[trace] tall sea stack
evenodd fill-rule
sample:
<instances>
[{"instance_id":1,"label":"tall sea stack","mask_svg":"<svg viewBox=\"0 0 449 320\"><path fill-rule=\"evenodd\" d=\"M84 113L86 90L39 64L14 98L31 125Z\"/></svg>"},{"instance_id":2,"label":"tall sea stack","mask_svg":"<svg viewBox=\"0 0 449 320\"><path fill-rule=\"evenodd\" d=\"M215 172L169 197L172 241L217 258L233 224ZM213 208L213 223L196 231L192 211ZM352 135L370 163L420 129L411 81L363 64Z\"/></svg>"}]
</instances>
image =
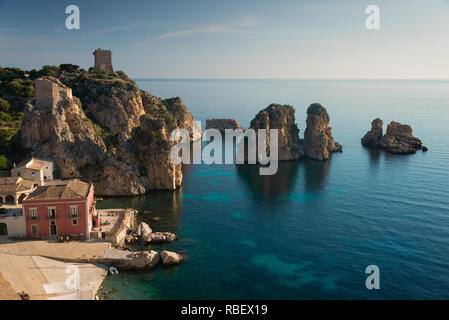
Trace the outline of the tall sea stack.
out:
<instances>
[{"instance_id":1,"label":"tall sea stack","mask_svg":"<svg viewBox=\"0 0 449 320\"><path fill-rule=\"evenodd\" d=\"M331 127L329 127L330 118L325 108L320 103L312 103L307 110L307 127L304 136L304 148L306 156L312 159L321 160L327 160L332 152L342 152L342 147L339 143L334 141L333 139Z\"/></svg>"}]
</instances>

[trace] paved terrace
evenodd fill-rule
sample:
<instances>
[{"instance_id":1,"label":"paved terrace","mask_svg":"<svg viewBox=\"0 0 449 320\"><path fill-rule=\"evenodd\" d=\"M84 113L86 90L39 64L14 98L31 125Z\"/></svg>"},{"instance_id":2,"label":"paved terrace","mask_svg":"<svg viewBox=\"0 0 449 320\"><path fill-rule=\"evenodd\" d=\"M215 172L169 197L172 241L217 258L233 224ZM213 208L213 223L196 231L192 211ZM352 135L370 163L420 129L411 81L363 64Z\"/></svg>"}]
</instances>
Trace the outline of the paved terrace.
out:
<instances>
[{"instance_id":1,"label":"paved terrace","mask_svg":"<svg viewBox=\"0 0 449 320\"><path fill-rule=\"evenodd\" d=\"M0 296L6 295L10 296L15 293L24 291L29 294L31 299L92 299L107 274L107 270L104 266L87 263L74 263L69 261L93 261L103 258L106 252L110 247L110 243L100 242L81 242L59 243L44 241L20 241L0 244L0 274L10 285L10 289L0 277ZM81 295L67 289L64 283L70 274L66 274L67 266L77 266L80 271L80 279Z\"/></svg>"},{"instance_id":2,"label":"paved terrace","mask_svg":"<svg viewBox=\"0 0 449 320\"><path fill-rule=\"evenodd\" d=\"M18 300L19 298L18 294L15 291L11 286L4 278L0 272L0 300Z\"/></svg>"}]
</instances>

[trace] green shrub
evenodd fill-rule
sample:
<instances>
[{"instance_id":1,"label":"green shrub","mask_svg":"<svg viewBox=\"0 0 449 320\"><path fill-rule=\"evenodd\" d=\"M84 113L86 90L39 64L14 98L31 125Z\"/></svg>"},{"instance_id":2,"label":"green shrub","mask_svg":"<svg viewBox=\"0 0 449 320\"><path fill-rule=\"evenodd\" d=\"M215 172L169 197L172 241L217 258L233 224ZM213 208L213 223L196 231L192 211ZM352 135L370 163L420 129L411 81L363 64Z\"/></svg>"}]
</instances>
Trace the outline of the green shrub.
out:
<instances>
[{"instance_id":1,"label":"green shrub","mask_svg":"<svg viewBox=\"0 0 449 320\"><path fill-rule=\"evenodd\" d=\"M321 104L317 103L312 103L307 110L307 114L317 115L325 119L325 120L330 121L330 118L327 112L327 111Z\"/></svg>"},{"instance_id":2,"label":"green shrub","mask_svg":"<svg viewBox=\"0 0 449 320\"><path fill-rule=\"evenodd\" d=\"M79 67L78 65L70 64L61 64L59 67L60 71L63 71L71 73L75 73L79 71Z\"/></svg>"},{"instance_id":3,"label":"green shrub","mask_svg":"<svg viewBox=\"0 0 449 320\"><path fill-rule=\"evenodd\" d=\"M7 168L7 159L5 155L0 155L0 170L8 169Z\"/></svg>"},{"instance_id":4,"label":"green shrub","mask_svg":"<svg viewBox=\"0 0 449 320\"><path fill-rule=\"evenodd\" d=\"M3 122L11 123L13 120L10 114L9 114L5 112L1 111L0 114L0 121L5 121Z\"/></svg>"},{"instance_id":5,"label":"green shrub","mask_svg":"<svg viewBox=\"0 0 449 320\"><path fill-rule=\"evenodd\" d=\"M11 105L7 100L0 98L0 111L7 112L10 110Z\"/></svg>"},{"instance_id":6,"label":"green shrub","mask_svg":"<svg viewBox=\"0 0 449 320\"><path fill-rule=\"evenodd\" d=\"M25 77L25 72L22 70L18 68L1 68L0 66L0 81L10 82L11 81L15 79L24 79Z\"/></svg>"},{"instance_id":7,"label":"green shrub","mask_svg":"<svg viewBox=\"0 0 449 320\"><path fill-rule=\"evenodd\" d=\"M113 82L113 87L116 89L125 89L126 86L124 82L119 80L117 80Z\"/></svg>"},{"instance_id":8,"label":"green shrub","mask_svg":"<svg viewBox=\"0 0 449 320\"><path fill-rule=\"evenodd\" d=\"M120 78L126 81L130 81L130 79L126 73L121 70L117 70L119 71L116 71L116 73L118 76Z\"/></svg>"}]
</instances>

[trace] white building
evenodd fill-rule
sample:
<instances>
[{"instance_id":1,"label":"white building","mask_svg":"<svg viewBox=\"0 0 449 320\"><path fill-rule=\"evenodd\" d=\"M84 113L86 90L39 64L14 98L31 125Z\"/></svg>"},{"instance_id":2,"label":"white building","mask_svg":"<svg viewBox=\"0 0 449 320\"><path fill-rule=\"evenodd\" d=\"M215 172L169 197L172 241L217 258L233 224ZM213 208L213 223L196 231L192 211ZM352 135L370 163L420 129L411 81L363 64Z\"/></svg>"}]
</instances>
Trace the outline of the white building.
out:
<instances>
[{"instance_id":1,"label":"white building","mask_svg":"<svg viewBox=\"0 0 449 320\"><path fill-rule=\"evenodd\" d=\"M34 158L29 159L31 160L24 161L20 163L11 170L12 177L20 177L27 180L31 180L35 182L39 186L45 185L45 182L53 180L53 162L45 160Z\"/></svg>"}]
</instances>

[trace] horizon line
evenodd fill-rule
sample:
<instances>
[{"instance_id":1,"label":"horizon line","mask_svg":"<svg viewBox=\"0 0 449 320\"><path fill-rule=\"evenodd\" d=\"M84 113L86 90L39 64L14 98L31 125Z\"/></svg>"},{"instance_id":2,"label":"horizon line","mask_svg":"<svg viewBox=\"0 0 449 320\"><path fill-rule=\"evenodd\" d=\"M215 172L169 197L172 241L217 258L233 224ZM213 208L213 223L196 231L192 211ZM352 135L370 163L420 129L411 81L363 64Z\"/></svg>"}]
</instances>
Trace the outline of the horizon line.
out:
<instances>
[{"instance_id":1,"label":"horizon line","mask_svg":"<svg viewBox=\"0 0 449 320\"><path fill-rule=\"evenodd\" d=\"M172 77L174 78L167 77L157 78L159 77L151 78L147 78L131 77L131 79L136 81L143 80L288 80L311 81L449 81L449 78L203 78L181 77Z\"/></svg>"}]
</instances>

